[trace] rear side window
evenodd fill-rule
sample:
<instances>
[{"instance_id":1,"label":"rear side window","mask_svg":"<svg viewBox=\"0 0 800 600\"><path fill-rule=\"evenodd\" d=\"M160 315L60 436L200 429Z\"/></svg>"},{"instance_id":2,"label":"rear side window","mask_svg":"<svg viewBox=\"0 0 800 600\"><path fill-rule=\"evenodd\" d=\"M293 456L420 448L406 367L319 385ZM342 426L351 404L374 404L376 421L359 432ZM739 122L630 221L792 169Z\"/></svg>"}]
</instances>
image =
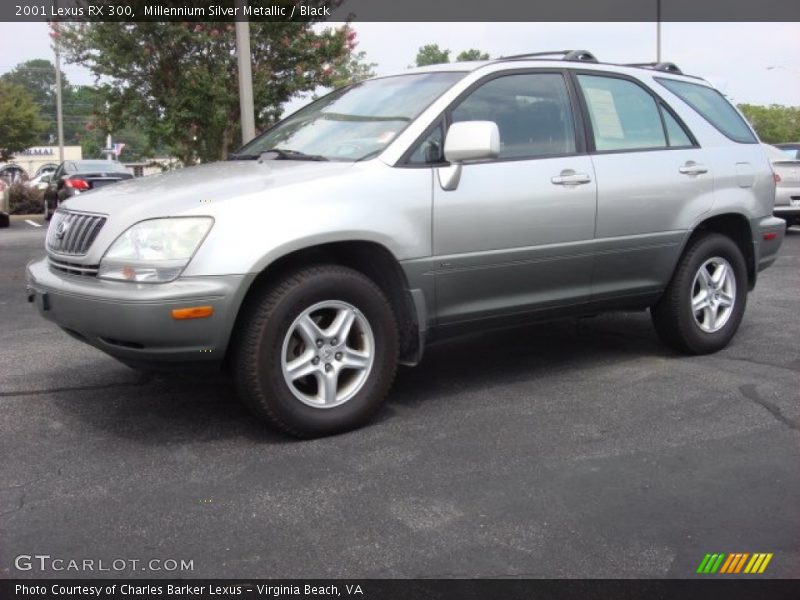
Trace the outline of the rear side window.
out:
<instances>
[{"instance_id":1,"label":"rear side window","mask_svg":"<svg viewBox=\"0 0 800 600\"><path fill-rule=\"evenodd\" d=\"M596 151L610 151L667 148L667 141L658 105L652 96L638 85L623 79L601 76L579 75L578 79L587 104L594 136Z\"/></svg>"},{"instance_id":2,"label":"rear side window","mask_svg":"<svg viewBox=\"0 0 800 600\"><path fill-rule=\"evenodd\" d=\"M672 116L670 112L662 108L662 112L667 133L670 147L689 147L693 146L693 143L686 132L676 119Z\"/></svg>"},{"instance_id":3,"label":"rear side window","mask_svg":"<svg viewBox=\"0 0 800 600\"><path fill-rule=\"evenodd\" d=\"M688 82L662 78L656 78L659 83L678 96L728 138L739 143L757 143L757 140L744 120L719 91L712 88Z\"/></svg>"}]
</instances>

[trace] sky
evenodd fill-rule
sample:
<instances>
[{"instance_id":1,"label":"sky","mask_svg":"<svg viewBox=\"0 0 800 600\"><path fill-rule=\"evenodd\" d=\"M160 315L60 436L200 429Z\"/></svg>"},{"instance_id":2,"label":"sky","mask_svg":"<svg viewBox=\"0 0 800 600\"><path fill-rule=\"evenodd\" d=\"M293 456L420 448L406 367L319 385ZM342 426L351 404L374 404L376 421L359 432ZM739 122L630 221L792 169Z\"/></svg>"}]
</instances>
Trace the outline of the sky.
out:
<instances>
[{"instance_id":1,"label":"sky","mask_svg":"<svg viewBox=\"0 0 800 600\"><path fill-rule=\"evenodd\" d=\"M452 50L451 57L464 49L478 48L494 57L553 49L587 49L604 62L648 62L656 59L656 25L652 23L354 23L359 42L358 50L365 50L369 62L377 63L376 72L381 75L404 71L412 63L420 46L433 42ZM662 59L676 63L685 73L699 75L710 81L736 103L800 105L800 23L663 23L662 28ZM10 70L18 63L35 58L52 58L47 25L43 23L0 23L0 73ZM72 84L91 84L94 76L81 66L65 64L64 71ZM286 109L296 109L300 103L296 101Z\"/></svg>"}]
</instances>

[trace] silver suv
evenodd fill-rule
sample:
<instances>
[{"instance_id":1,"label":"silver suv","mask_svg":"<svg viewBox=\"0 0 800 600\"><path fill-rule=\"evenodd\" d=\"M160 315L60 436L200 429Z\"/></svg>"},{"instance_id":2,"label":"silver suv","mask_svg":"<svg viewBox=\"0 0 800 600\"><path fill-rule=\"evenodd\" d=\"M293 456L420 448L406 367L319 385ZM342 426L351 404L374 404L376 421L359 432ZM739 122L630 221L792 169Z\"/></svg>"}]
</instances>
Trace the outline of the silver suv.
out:
<instances>
[{"instance_id":1,"label":"silver suv","mask_svg":"<svg viewBox=\"0 0 800 600\"><path fill-rule=\"evenodd\" d=\"M28 293L42 314L73 336L137 368L219 367L230 373L244 402L259 416L288 433L306 437L332 434L364 424L378 409L392 384L397 364L420 362L425 344L459 332L541 318L649 308L658 334L672 347L689 354L711 353L725 347L737 331L758 272L774 262L784 234L784 222L772 216L775 184L769 161L751 128L722 95L702 79L685 76L673 64L617 65L599 63L589 52L577 51L510 57L487 62L435 66L365 81L322 97L265 132L228 160L122 183L70 199L55 214L46 238L47 257L28 265Z\"/></svg>"}]
</instances>

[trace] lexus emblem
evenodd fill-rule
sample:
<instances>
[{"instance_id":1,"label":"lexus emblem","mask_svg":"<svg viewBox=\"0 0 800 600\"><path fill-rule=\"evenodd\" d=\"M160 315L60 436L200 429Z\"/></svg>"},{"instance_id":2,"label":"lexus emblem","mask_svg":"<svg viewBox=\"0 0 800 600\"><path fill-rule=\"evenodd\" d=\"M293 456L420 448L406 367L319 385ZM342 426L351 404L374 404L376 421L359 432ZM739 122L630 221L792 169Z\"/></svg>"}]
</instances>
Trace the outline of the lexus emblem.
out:
<instances>
[{"instance_id":1,"label":"lexus emblem","mask_svg":"<svg viewBox=\"0 0 800 600\"><path fill-rule=\"evenodd\" d=\"M55 232L55 237L58 239L62 239L66 233L69 227L69 224L63 221L58 223Z\"/></svg>"}]
</instances>

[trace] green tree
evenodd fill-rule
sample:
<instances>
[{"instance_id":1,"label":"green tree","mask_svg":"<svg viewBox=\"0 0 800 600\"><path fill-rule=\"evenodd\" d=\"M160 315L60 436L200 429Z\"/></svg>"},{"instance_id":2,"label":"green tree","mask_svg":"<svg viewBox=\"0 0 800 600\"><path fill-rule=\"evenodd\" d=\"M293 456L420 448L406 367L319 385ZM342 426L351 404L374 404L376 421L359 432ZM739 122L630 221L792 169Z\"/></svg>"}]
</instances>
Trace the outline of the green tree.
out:
<instances>
[{"instance_id":1,"label":"green tree","mask_svg":"<svg viewBox=\"0 0 800 600\"><path fill-rule=\"evenodd\" d=\"M375 68L378 64L367 62L365 51L361 51L353 54L349 60L341 63L334 71L332 78L331 87L335 89L341 87L367 79L375 76Z\"/></svg>"},{"instance_id":2,"label":"green tree","mask_svg":"<svg viewBox=\"0 0 800 600\"><path fill-rule=\"evenodd\" d=\"M41 133L41 138L36 140L33 144L40 143L49 143L56 135L56 119L55 66L47 59L35 59L18 64L10 71L0 76L0 81L15 84L24 88L30 96L33 102L38 108L44 124ZM61 81L68 87L68 82L64 76Z\"/></svg>"},{"instance_id":3,"label":"green tree","mask_svg":"<svg viewBox=\"0 0 800 600\"><path fill-rule=\"evenodd\" d=\"M800 107L790 107L779 105L762 106L746 104L739 104L739 108L754 128L763 142L770 143L793 142L800 140Z\"/></svg>"},{"instance_id":4,"label":"green tree","mask_svg":"<svg viewBox=\"0 0 800 600\"><path fill-rule=\"evenodd\" d=\"M44 126L36 143L49 144L56 143L57 137L55 70L53 63L45 59L33 59L19 64L2 76L0 80L20 85L26 89L39 109ZM100 107L99 100L95 88L91 86L71 86L67 77L62 72L62 103L64 138L66 145L81 144L86 132L86 124L92 120L94 114Z\"/></svg>"},{"instance_id":5,"label":"green tree","mask_svg":"<svg viewBox=\"0 0 800 600\"><path fill-rule=\"evenodd\" d=\"M439 64L450 63L450 49L442 49L436 44L428 44L419 48L415 61L416 67Z\"/></svg>"},{"instance_id":6,"label":"green tree","mask_svg":"<svg viewBox=\"0 0 800 600\"><path fill-rule=\"evenodd\" d=\"M38 137L43 125L40 119L38 109L33 99L23 86L0 81L0 161L8 161L12 155L33 145L38 141Z\"/></svg>"},{"instance_id":7,"label":"green tree","mask_svg":"<svg viewBox=\"0 0 800 600\"><path fill-rule=\"evenodd\" d=\"M489 60L490 58L489 54L481 51L477 49L469 49L463 51L458 54L456 58L456 62L480 61L485 60Z\"/></svg>"},{"instance_id":8,"label":"green tree","mask_svg":"<svg viewBox=\"0 0 800 600\"><path fill-rule=\"evenodd\" d=\"M106 108L98 116L94 126L103 131L112 131L130 123L141 127L153 147L165 147L185 164L224 158L240 141L238 83L233 23L97 22L62 24L58 36L67 60L87 66L104 83L98 87L98 93ZM251 21L250 25L254 96L257 129L267 128L280 114L284 103L299 94L341 82L350 73L360 76L361 55L354 55L355 33L349 26L320 29L311 23Z\"/></svg>"}]
</instances>

